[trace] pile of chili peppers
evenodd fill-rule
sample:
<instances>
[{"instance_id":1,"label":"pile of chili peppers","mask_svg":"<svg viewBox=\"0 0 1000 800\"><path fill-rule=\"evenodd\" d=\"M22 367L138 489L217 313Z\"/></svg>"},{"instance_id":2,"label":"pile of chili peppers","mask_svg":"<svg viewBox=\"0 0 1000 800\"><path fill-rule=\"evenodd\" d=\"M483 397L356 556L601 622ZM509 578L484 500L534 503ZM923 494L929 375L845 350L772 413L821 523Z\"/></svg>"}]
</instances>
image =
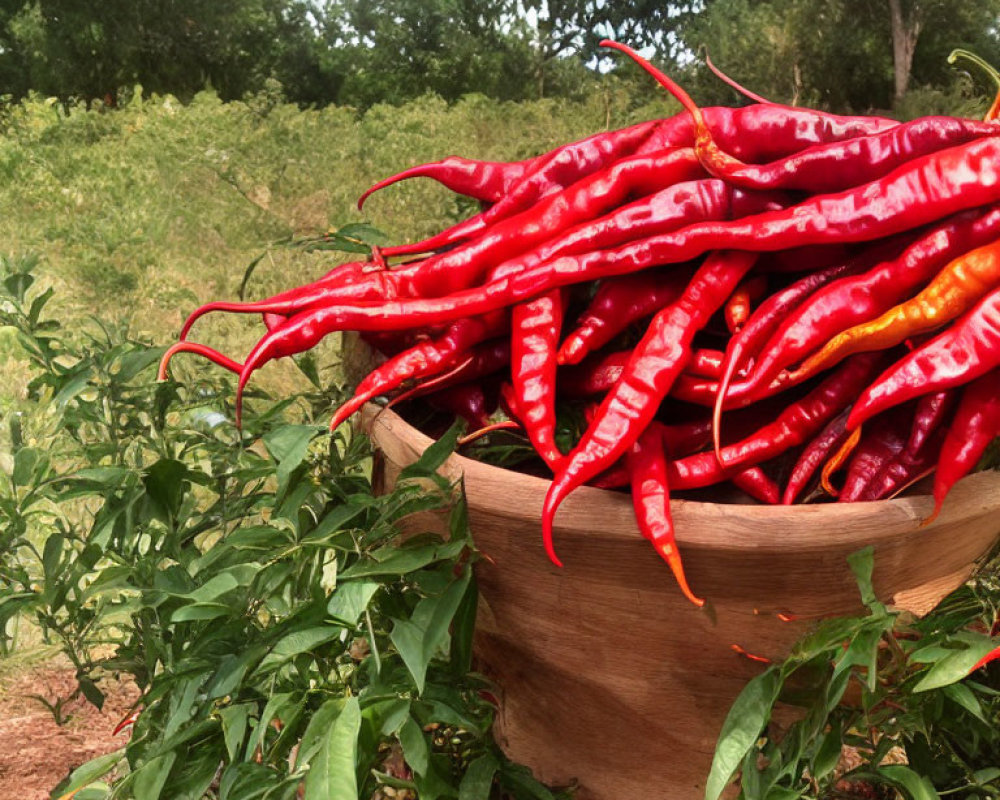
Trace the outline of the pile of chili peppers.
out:
<instances>
[{"instance_id":1,"label":"pile of chili peppers","mask_svg":"<svg viewBox=\"0 0 1000 800\"><path fill-rule=\"evenodd\" d=\"M238 374L237 423L244 389L253 373L274 359L301 353L334 331L359 331L385 358L334 417L335 427L374 397L421 395L483 428L497 409L524 432L553 475L540 521L547 552L556 564L552 524L560 504L578 485L630 486L640 530L670 566L684 594L700 605L685 577L670 515L669 493L729 482L761 502L786 503L829 496L845 502L888 498L934 472L935 516L953 483L973 469L1000 430L1000 127L995 106L984 121L932 116L901 124L886 118L841 116L761 101L743 108L698 108L671 80L621 44L606 43L634 58L683 103L682 114L590 137L520 163L493 163L454 157L409 169L374 186L360 199L398 180L423 175L481 203L482 212L422 242L376 250L368 260L340 265L317 281L255 303L209 303L192 313L160 369L178 352L197 352ZM196 320L212 310L262 314L267 331L241 364L186 338ZM581 407L589 424L569 453L558 447L556 401Z\"/></svg>"}]
</instances>

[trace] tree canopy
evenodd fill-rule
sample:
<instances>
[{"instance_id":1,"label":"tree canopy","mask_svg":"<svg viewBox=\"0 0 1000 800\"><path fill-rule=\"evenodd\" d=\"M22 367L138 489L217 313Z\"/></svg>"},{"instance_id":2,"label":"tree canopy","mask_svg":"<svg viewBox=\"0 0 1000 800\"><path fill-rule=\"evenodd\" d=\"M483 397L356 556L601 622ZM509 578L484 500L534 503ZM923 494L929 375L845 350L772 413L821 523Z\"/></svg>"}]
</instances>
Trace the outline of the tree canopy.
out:
<instances>
[{"instance_id":1,"label":"tree canopy","mask_svg":"<svg viewBox=\"0 0 1000 800\"><path fill-rule=\"evenodd\" d=\"M704 69L700 56L706 47L717 64L755 91L785 102L813 103L839 111L903 108L912 92L953 92L961 73L945 61L953 47L972 49L991 62L1000 64L1000 0L709 0L658 1L654 0L171 0L111 0L85 4L70 0L0 0L0 92L19 97L32 90L63 98L106 99L133 85L186 99L207 86L231 100L279 83L286 98L306 105L334 103L364 107L377 102L398 102L430 92L451 101L473 91L503 100L578 94L607 66L629 76L620 59L597 58L599 39L609 36L647 50L688 84L702 101L733 101L732 92Z\"/></svg>"}]
</instances>

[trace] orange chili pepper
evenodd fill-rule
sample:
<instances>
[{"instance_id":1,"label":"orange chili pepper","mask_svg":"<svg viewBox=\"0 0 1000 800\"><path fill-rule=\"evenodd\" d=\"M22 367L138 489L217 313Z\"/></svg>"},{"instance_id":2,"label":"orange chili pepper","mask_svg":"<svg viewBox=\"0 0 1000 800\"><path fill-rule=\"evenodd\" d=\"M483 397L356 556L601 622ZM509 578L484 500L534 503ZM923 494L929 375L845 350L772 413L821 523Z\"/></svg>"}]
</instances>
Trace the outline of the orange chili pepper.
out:
<instances>
[{"instance_id":1,"label":"orange chili pepper","mask_svg":"<svg viewBox=\"0 0 1000 800\"><path fill-rule=\"evenodd\" d=\"M747 280L738 287L729 299L724 310L725 320L728 330L732 333L738 332L748 320L751 312L752 304L761 298L765 294L767 287L767 281L765 276L756 276Z\"/></svg>"},{"instance_id":2,"label":"orange chili pepper","mask_svg":"<svg viewBox=\"0 0 1000 800\"><path fill-rule=\"evenodd\" d=\"M888 310L875 320L857 325L836 335L820 350L805 360L792 376L796 381L812 376L856 352L888 349L915 335L931 331L958 317L974 305L989 292L1000 285L1000 239L985 246L972 250L948 263L921 292L911 299Z\"/></svg>"}]
</instances>

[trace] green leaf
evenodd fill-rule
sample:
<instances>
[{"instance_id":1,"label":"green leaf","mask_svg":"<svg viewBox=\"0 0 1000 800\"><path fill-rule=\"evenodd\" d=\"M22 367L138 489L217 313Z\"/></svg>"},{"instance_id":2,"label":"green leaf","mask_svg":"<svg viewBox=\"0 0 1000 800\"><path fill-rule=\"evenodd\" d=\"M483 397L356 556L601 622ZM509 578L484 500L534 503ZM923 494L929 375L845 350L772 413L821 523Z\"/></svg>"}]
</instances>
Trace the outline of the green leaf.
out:
<instances>
[{"instance_id":1,"label":"green leaf","mask_svg":"<svg viewBox=\"0 0 1000 800\"><path fill-rule=\"evenodd\" d=\"M976 636L971 641L967 640L968 648L953 651L946 656L935 662L914 688L913 693L923 692L953 684L967 677L978 662L994 648L995 644L989 636Z\"/></svg>"},{"instance_id":2,"label":"green leaf","mask_svg":"<svg viewBox=\"0 0 1000 800\"><path fill-rule=\"evenodd\" d=\"M988 767L983 769L978 770L973 773L973 778L979 786L988 784L1000 778L1000 767Z\"/></svg>"},{"instance_id":3,"label":"green leaf","mask_svg":"<svg viewBox=\"0 0 1000 800\"><path fill-rule=\"evenodd\" d=\"M188 468L184 463L174 459L161 459L151 466L143 477L143 482L148 496L163 520L169 524L177 515L184 494Z\"/></svg>"},{"instance_id":4,"label":"green leaf","mask_svg":"<svg viewBox=\"0 0 1000 800\"><path fill-rule=\"evenodd\" d=\"M403 481L415 478L425 478L434 476L438 470L455 450L457 446L457 441L466 428L465 423L457 420L441 437L427 448L418 460L401 471L398 481Z\"/></svg>"},{"instance_id":5,"label":"green leaf","mask_svg":"<svg viewBox=\"0 0 1000 800\"><path fill-rule=\"evenodd\" d=\"M291 632L280 639L260 664L257 671L262 671L274 668L296 656L338 637L343 629L339 626L330 625Z\"/></svg>"},{"instance_id":6,"label":"green leaf","mask_svg":"<svg viewBox=\"0 0 1000 800\"><path fill-rule=\"evenodd\" d=\"M410 673L419 692L423 693L427 666L448 639L448 629L465 593L471 579L471 570L466 569L462 577L451 584L445 592L438 596L425 598L419 602L410 620L393 619L394 625L390 637Z\"/></svg>"},{"instance_id":7,"label":"green leaf","mask_svg":"<svg viewBox=\"0 0 1000 800\"><path fill-rule=\"evenodd\" d=\"M287 488L288 479L304 460L308 452L310 441L326 429L324 427L312 425L285 425L270 432L263 437L264 444L272 458L277 462L276 476L278 481L278 489L276 493L276 503L279 503Z\"/></svg>"},{"instance_id":8,"label":"green leaf","mask_svg":"<svg viewBox=\"0 0 1000 800\"><path fill-rule=\"evenodd\" d=\"M172 613L169 618L171 623L175 624L185 622L206 621L230 614L233 610L228 606L217 603L196 603L191 605L183 606Z\"/></svg>"},{"instance_id":9,"label":"green leaf","mask_svg":"<svg viewBox=\"0 0 1000 800\"><path fill-rule=\"evenodd\" d=\"M821 781L833 772L839 762L842 752L843 738L841 728L836 725L824 735L814 758L810 772L817 781Z\"/></svg>"},{"instance_id":10,"label":"green leaf","mask_svg":"<svg viewBox=\"0 0 1000 800\"><path fill-rule=\"evenodd\" d=\"M897 787L911 800L940 800L940 796L928 778L920 776L909 767L902 765L885 765L876 769L875 775Z\"/></svg>"},{"instance_id":11,"label":"green leaf","mask_svg":"<svg viewBox=\"0 0 1000 800\"><path fill-rule=\"evenodd\" d=\"M963 683L959 682L942 687L942 691L948 698L984 723L989 724L987 720L982 707L974 692L967 686Z\"/></svg>"},{"instance_id":12,"label":"green leaf","mask_svg":"<svg viewBox=\"0 0 1000 800\"><path fill-rule=\"evenodd\" d=\"M420 725L413 717L409 715L400 727L398 736L405 760L415 774L425 775L428 769L430 752L428 744Z\"/></svg>"},{"instance_id":13,"label":"green leaf","mask_svg":"<svg viewBox=\"0 0 1000 800\"><path fill-rule=\"evenodd\" d=\"M744 757L755 744L768 721L780 687L780 675L774 668L770 668L762 674L752 679L744 688L730 709L719 736L705 791L705 800L717 800L731 780Z\"/></svg>"},{"instance_id":14,"label":"green leaf","mask_svg":"<svg viewBox=\"0 0 1000 800\"><path fill-rule=\"evenodd\" d=\"M124 757L125 749L123 748L114 752L89 760L73 771L66 780L54 789L52 795L57 798L65 798L75 792L109 773Z\"/></svg>"},{"instance_id":15,"label":"green leaf","mask_svg":"<svg viewBox=\"0 0 1000 800\"><path fill-rule=\"evenodd\" d=\"M176 752L168 752L145 763L131 774L134 796L143 798L145 800L157 800L161 795L172 767L177 757Z\"/></svg>"},{"instance_id":16,"label":"green leaf","mask_svg":"<svg viewBox=\"0 0 1000 800\"><path fill-rule=\"evenodd\" d=\"M385 549L382 560L366 560L358 562L341 573L341 579L346 580L355 578L388 575L404 575L420 569L440 559L440 548L434 544L415 547L390 547ZM374 551L371 556L378 558L384 552Z\"/></svg>"},{"instance_id":17,"label":"green leaf","mask_svg":"<svg viewBox=\"0 0 1000 800\"><path fill-rule=\"evenodd\" d=\"M124 382L129 381L144 370L158 363L166 351L166 347L158 347L152 348L142 347L142 348L130 351L121 357L116 375L117 381Z\"/></svg>"},{"instance_id":18,"label":"green leaf","mask_svg":"<svg viewBox=\"0 0 1000 800\"><path fill-rule=\"evenodd\" d=\"M329 729L317 756L311 763L305 782L304 800L350 800L359 796L356 770L358 751L358 737L361 727L361 713L357 697L352 696L343 700L340 712Z\"/></svg>"},{"instance_id":19,"label":"green leaf","mask_svg":"<svg viewBox=\"0 0 1000 800\"><path fill-rule=\"evenodd\" d=\"M30 486L33 477L40 471L44 473L48 460L44 453L34 448L21 448L15 455L11 476L14 485L22 487Z\"/></svg>"},{"instance_id":20,"label":"green leaf","mask_svg":"<svg viewBox=\"0 0 1000 800\"><path fill-rule=\"evenodd\" d=\"M85 365L78 370L62 387L53 399L53 403L60 412L64 410L68 403L88 387L94 375L93 367L89 365Z\"/></svg>"},{"instance_id":21,"label":"green leaf","mask_svg":"<svg viewBox=\"0 0 1000 800\"><path fill-rule=\"evenodd\" d=\"M458 800L489 800L495 776L500 765L492 752L488 752L470 763L462 779L459 789Z\"/></svg>"},{"instance_id":22,"label":"green leaf","mask_svg":"<svg viewBox=\"0 0 1000 800\"><path fill-rule=\"evenodd\" d=\"M501 784L508 789L512 789L518 798L532 798L536 800L555 800L551 792L533 776L530 770L523 766L507 762L501 766L500 775Z\"/></svg>"},{"instance_id":23,"label":"green leaf","mask_svg":"<svg viewBox=\"0 0 1000 800\"><path fill-rule=\"evenodd\" d=\"M327 606L328 613L337 620L351 626L356 625L361 616L367 608L373 596L381 588L381 584L367 581L349 581L340 583L332 595Z\"/></svg>"},{"instance_id":24,"label":"green leaf","mask_svg":"<svg viewBox=\"0 0 1000 800\"><path fill-rule=\"evenodd\" d=\"M242 703L237 705L224 707L219 712L222 724L225 744L230 763L234 763L240 760L240 755L248 727L249 716L255 705L248 703Z\"/></svg>"},{"instance_id":25,"label":"green leaf","mask_svg":"<svg viewBox=\"0 0 1000 800\"><path fill-rule=\"evenodd\" d=\"M874 548L869 546L848 556L847 560L851 570L856 579L863 603L868 606L873 614L880 615L886 613L886 607L877 599L874 589L872 580L874 565Z\"/></svg>"}]
</instances>

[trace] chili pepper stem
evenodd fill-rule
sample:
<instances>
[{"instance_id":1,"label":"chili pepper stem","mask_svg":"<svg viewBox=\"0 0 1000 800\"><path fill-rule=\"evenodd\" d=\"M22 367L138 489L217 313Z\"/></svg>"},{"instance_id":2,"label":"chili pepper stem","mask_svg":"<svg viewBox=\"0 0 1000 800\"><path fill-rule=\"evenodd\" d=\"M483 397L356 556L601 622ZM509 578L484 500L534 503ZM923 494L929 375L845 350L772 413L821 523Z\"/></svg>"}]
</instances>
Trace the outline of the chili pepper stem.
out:
<instances>
[{"instance_id":1,"label":"chili pepper stem","mask_svg":"<svg viewBox=\"0 0 1000 800\"><path fill-rule=\"evenodd\" d=\"M462 436L457 439L457 446L464 446L490 433L505 430L519 430L522 428L521 424L513 420L503 420L483 427Z\"/></svg>"},{"instance_id":2,"label":"chili pepper stem","mask_svg":"<svg viewBox=\"0 0 1000 800\"><path fill-rule=\"evenodd\" d=\"M707 47L705 49L705 64L714 75L726 84L745 97L758 103L764 105L774 105L773 101L771 101L749 90L729 76L716 66L711 59Z\"/></svg>"},{"instance_id":3,"label":"chili pepper stem","mask_svg":"<svg viewBox=\"0 0 1000 800\"><path fill-rule=\"evenodd\" d=\"M998 92L991 107L983 119L988 121L996 119L1000 113L1000 73L994 67L979 56L969 51L959 48L952 51L947 58L948 64L954 64L958 59L963 58L973 63L982 69L994 82L997 86Z\"/></svg>"}]
</instances>

